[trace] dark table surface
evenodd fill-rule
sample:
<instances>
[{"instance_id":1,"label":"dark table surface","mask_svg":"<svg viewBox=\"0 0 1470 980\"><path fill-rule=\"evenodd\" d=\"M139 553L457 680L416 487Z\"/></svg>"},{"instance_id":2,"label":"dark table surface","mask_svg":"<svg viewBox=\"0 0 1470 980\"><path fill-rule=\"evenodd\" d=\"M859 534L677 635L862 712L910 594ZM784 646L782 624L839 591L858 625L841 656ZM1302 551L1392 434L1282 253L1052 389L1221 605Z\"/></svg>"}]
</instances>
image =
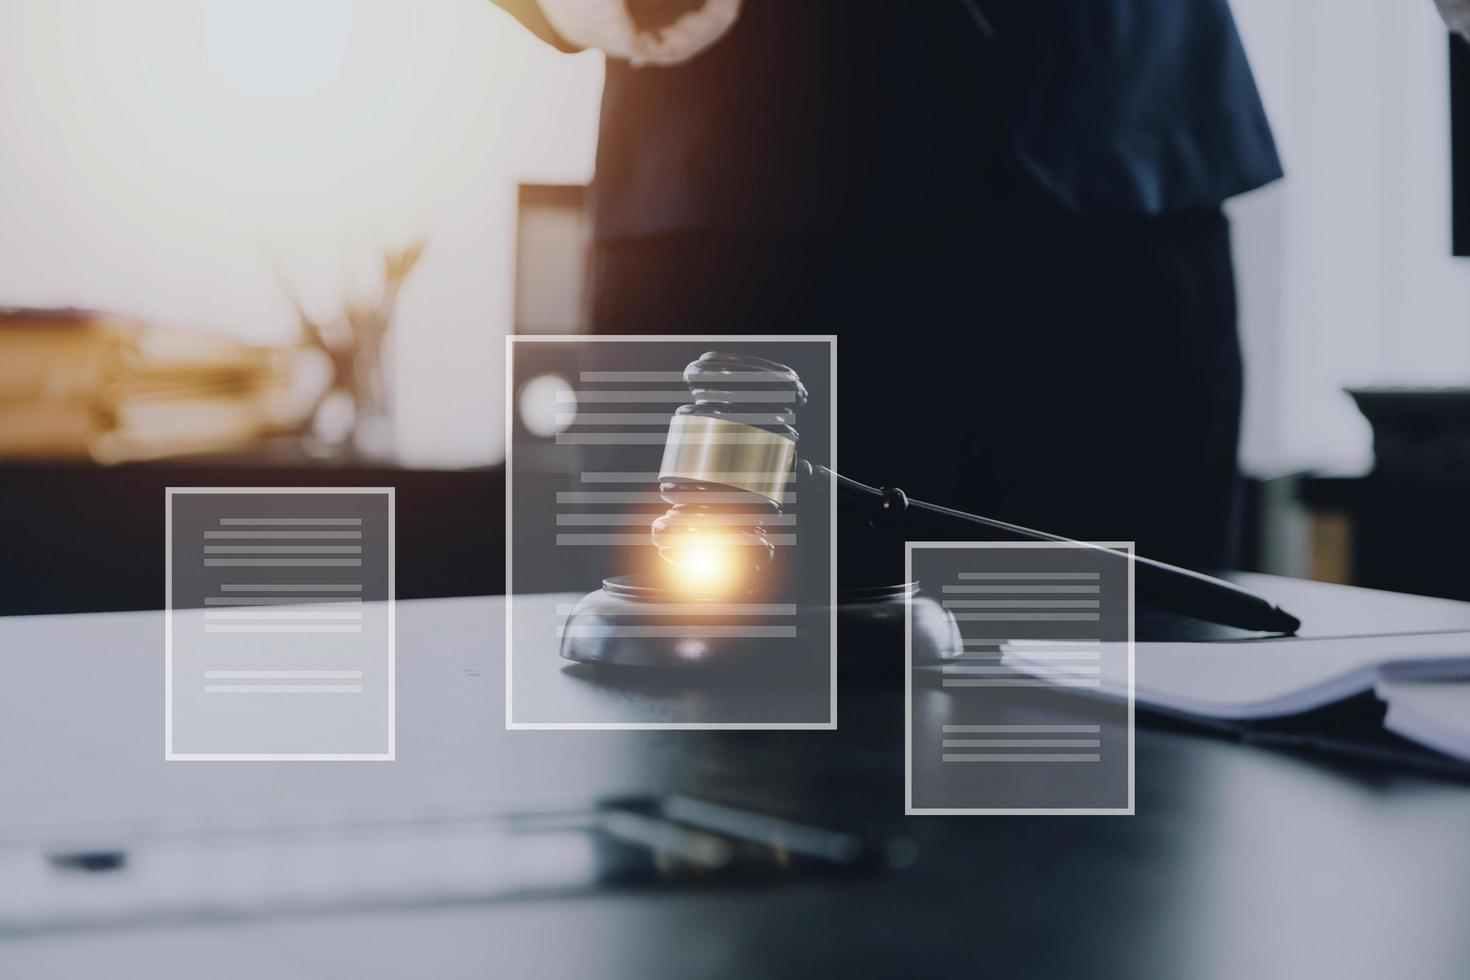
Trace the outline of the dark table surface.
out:
<instances>
[{"instance_id":1,"label":"dark table surface","mask_svg":"<svg viewBox=\"0 0 1470 980\"><path fill-rule=\"evenodd\" d=\"M151 609L161 604L164 588L163 565L156 557L164 534L164 500L166 487L251 487L392 486L396 488L397 594L401 599L503 593L504 563L484 559L504 548L504 469L426 470L365 463L304 465L293 459L221 456L104 467L64 464L0 465L0 583L0 615L61 613Z\"/></svg>"},{"instance_id":2,"label":"dark table surface","mask_svg":"<svg viewBox=\"0 0 1470 980\"><path fill-rule=\"evenodd\" d=\"M7 819L41 821L82 813L117 820L151 809L228 808L269 796L348 800L421 799L474 791L509 801L619 792L676 790L819 823L914 839L920 857L907 871L845 878L795 875L780 883L726 887L659 887L570 897L216 924L38 935L0 943L0 975L287 977L523 976L698 977L808 976L1421 977L1470 975L1470 782L1350 758L1301 754L1194 733L1143 715L1137 741L1137 813L1131 817L903 817L902 696L897 686L871 683L843 687L836 732L506 732L503 727L503 599L454 599L399 603L399 761L381 764L167 764L160 759L159 614L16 618L0 623L0 775L8 791ZM1470 605L1253 576L1249 582L1298 614L1315 634L1470 629Z\"/></svg>"}]
</instances>

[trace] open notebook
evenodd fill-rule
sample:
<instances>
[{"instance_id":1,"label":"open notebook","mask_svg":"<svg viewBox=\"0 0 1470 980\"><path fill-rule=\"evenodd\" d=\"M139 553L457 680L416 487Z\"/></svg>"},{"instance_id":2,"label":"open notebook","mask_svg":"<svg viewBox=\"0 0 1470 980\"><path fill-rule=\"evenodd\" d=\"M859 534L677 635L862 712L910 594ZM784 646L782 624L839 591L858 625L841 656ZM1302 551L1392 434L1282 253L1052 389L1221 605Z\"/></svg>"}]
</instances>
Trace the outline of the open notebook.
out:
<instances>
[{"instance_id":1,"label":"open notebook","mask_svg":"<svg viewBox=\"0 0 1470 980\"><path fill-rule=\"evenodd\" d=\"M1470 762L1470 683L1462 682L1386 680L1376 684L1375 693L1387 706L1387 712L1382 725L1390 731L1440 752Z\"/></svg>"},{"instance_id":2,"label":"open notebook","mask_svg":"<svg viewBox=\"0 0 1470 980\"><path fill-rule=\"evenodd\" d=\"M1448 632L1355 637L1207 642L1136 643L1135 648L1135 701L1141 706L1215 721L1252 722L1296 716L1372 692L1389 705L1383 727L1414 741L1470 762L1470 632ZM1127 697L1127 658L1103 656L1098 692L1105 697ZM1029 655L1037 648L1030 644L1005 644L1002 665L1039 676L1055 665Z\"/></svg>"}]
</instances>

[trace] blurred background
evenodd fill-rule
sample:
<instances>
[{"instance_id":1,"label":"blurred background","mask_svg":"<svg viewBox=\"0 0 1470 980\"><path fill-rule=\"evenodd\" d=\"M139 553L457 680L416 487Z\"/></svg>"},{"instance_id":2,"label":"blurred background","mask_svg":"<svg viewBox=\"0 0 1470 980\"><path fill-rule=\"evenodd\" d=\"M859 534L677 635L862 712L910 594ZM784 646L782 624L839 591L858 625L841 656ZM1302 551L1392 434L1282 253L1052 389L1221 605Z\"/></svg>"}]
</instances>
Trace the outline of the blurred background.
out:
<instances>
[{"instance_id":1,"label":"blurred background","mask_svg":"<svg viewBox=\"0 0 1470 980\"><path fill-rule=\"evenodd\" d=\"M499 591L505 433L504 335L579 330L585 322L585 186L591 175L602 73L600 54L558 55L484 0L0 0L0 320L0 518L17 562L0 612L156 607L162 599L161 569L137 556L156 554L166 484L399 485L402 596ZM1408 555L1427 525L1446 546L1470 533L1454 502L1470 469L1453 463L1470 418L1470 266L1453 257L1450 50L1432 5L1360 0L1234 0L1233 5L1282 151L1288 179L1232 202L1248 373L1243 463L1253 479L1247 564L1268 571L1457 596L1465 587Z\"/></svg>"},{"instance_id":2,"label":"blurred background","mask_svg":"<svg viewBox=\"0 0 1470 980\"><path fill-rule=\"evenodd\" d=\"M405 464L451 466L495 462L503 455L501 375L503 340L512 323L517 182L585 183L590 176L602 69L600 55L559 56L481 0L5 0L0 5L0 127L7 135L0 157L0 303L12 306L82 306L227 334L254 344L290 345L298 325L281 280L287 279L307 309L328 317L349 298L373 294L382 254L423 238L428 248L400 298L392 370L396 451Z\"/></svg>"}]
</instances>

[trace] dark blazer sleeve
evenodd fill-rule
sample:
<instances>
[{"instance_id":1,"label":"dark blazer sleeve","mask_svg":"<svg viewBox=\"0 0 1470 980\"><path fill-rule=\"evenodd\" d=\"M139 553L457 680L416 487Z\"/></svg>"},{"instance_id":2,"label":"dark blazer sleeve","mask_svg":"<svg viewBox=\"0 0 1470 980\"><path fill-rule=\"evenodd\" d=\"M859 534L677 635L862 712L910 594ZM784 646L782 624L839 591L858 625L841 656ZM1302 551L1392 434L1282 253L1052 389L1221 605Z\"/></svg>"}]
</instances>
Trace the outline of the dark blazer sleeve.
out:
<instances>
[{"instance_id":1,"label":"dark blazer sleeve","mask_svg":"<svg viewBox=\"0 0 1470 980\"><path fill-rule=\"evenodd\" d=\"M559 35L548 20L537 0L490 0L497 6L509 13L536 36L560 50L569 53L580 51L580 47L571 43Z\"/></svg>"}]
</instances>

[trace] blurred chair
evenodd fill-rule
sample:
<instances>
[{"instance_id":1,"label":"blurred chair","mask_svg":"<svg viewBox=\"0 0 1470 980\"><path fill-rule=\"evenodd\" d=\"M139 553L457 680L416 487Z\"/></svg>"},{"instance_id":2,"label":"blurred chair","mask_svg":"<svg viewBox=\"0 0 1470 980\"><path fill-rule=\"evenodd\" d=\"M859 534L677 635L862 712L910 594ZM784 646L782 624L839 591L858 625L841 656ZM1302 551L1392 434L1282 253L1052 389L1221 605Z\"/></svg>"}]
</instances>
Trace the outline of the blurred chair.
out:
<instances>
[{"instance_id":1,"label":"blurred chair","mask_svg":"<svg viewBox=\"0 0 1470 980\"><path fill-rule=\"evenodd\" d=\"M515 331L519 334L566 334L587 332L589 316L590 220L587 209L587 187L573 184L519 184L517 204L515 268Z\"/></svg>"}]
</instances>

